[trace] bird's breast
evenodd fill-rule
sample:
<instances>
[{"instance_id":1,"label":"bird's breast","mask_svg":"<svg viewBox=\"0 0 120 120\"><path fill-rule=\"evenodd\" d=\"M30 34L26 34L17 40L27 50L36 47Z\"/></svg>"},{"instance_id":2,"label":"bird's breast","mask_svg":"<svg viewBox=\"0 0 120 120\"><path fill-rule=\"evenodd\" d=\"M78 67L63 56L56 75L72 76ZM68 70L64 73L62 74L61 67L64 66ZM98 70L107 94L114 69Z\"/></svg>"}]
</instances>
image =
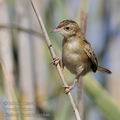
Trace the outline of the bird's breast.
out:
<instances>
[{"instance_id":1,"label":"bird's breast","mask_svg":"<svg viewBox=\"0 0 120 120\"><path fill-rule=\"evenodd\" d=\"M63 49L63 55L64 59L66 62L70 62L74 64L77 63L79 63L83 60L81 59L86 59L87 57L85 53L78 40L73 40L75 41L71 41L64 44Z\"/></svg>"},{"instance_id":2,"label":"bird's breast","mask_svg":"<svg viewBox=\"0 0 120 120\"><path fill-rule=\"evenodd\" d=\"M79 43L75 42L71 42L66 44L63 46L63 51L62 55L63 61L65 65L72 73L76 73L76 70L77 66L81 65L80 64L80 53L79 55L80 51L80 48Z\"/></svg>"},{"instance_id":3,"label":"bird's breast","mask_svg":"<svg viewBox=\"0 0 120 120\"><path fill-rule=\"evenodd\" d=\"M76 62L78 60L79 56L80 56L78 51L80 51L80 47L78 42L76 41L72 41L70 42L69 42L65 44L64 43L63 50L63 57L64 57L66 61L71 62L69 61Z\"/></svg>"},{"instance_id":4,"label":"bird's breast","mask_svg":"<svg viewBox=\"0 0 120 120\"><path fill-rule=\"evenodd\" d=\"M78 72L78 68L81 66L83 66L85 68L87 61L88 63L88 58L82 47L81 47L79 42L77 41L73 41L71 42L65 43L63 46L62 58L65 65L72 73L76 74Z\"/></svg>"},{"instance_id":5,"label":"bird's breast","mask_svg":"<svg viewBox=\"0 0 120 120\"><path fill-rule=\"evenodd\" d=\"M75 52L80 49L79 42L80 41L71 41L66 44L65 45L66 48L70 51Z\"/></svg>"}]
</instances>

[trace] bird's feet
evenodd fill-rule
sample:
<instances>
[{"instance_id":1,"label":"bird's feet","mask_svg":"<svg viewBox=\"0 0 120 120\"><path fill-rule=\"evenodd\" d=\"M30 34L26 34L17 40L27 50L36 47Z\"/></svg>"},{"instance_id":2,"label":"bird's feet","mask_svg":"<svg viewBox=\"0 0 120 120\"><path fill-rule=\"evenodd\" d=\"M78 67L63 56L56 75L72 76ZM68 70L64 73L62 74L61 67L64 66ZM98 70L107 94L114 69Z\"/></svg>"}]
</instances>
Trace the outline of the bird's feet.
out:
<instances>
[{"instance_id":1,"label":"bird's feet","mask_svg":"<svg viewBox=\"0 0 120 120\"><path fill-rule=\"evenodd\" d=\"M64 93L67 94L72 90L73 86L64 86Z\"/></svg>"},{"instance_id":2,"label":"bird's feet","mask_svg":"<svg viewBox=\"0 0 120 120\"><path fill-rule=\"evenodd\" d=\"M73 84L68 86L64 86L65 92L65 94L67 94L75 87L77 80L75 79Z\"/></svg>"},{"instance_id":3,"label":"bird's feet","mask_svg":"<svg viewBox=\"0 0 120 120\"><path fill-rule=\"evenodd\" d=\"M51 63L52 64L56 66L59 64L63 72L64 66L61 59L58 57L55 58L54 57Z\"/></svg>"},{"instance_id":4,"label":"bird's feet","mask_svg":"<svg viewBox=\"0 0 120 120\"><path fill-rule=\"evenodd\" d=\"M55 58L54 57L51 63L52 64L56 66L60 63L61 59L58 57Z\"/></svg>"}]
</instances>

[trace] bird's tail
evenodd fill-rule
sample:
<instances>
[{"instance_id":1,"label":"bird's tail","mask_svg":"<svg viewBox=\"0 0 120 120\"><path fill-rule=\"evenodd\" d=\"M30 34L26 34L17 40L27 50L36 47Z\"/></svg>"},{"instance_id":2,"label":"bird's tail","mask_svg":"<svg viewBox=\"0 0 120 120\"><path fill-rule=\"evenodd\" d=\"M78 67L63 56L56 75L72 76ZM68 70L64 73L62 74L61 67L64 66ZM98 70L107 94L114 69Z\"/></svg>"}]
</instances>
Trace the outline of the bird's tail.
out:
<instances>
[{"instance_id":1,"label":"bird's tail","mask_svg":"<svg viewBox=\"0 0 120 120\"><path fill-rule=\"evenodd\" d=\"M107 73L109 74L113 73L111 71L103 67L99 66L98 66L97 70L101 72Z\"/></svg>"}]
</instances>

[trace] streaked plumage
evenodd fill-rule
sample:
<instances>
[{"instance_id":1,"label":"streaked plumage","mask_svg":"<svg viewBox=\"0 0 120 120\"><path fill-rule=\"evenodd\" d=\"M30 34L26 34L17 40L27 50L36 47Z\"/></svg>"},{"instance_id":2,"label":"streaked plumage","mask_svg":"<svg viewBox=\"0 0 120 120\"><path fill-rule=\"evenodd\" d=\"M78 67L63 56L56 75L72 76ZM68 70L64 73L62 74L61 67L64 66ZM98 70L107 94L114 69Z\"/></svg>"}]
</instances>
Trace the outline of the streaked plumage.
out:
<instances>
[{"instance_id":1,"label":"streaked plumage","mask_svg":"<svg viewBox=\"0 0 120 120\"><path fill-rule=\"evenodd\" d=\"M84 36L84 34L82 33L80 28L76 22L71 20L65 20L61 22L59 22L61 23L57 26L56 31L60 33L64 36L63 42L62 53L62 59L63 65L65 65L68 70L72 73L78 75L84 75L90 71L96 72L97 70L108 73L112 73L108 69L101 67L98 66L98 62L95 54L90 44L86 39Z\"/></svg>"}]
</instances>

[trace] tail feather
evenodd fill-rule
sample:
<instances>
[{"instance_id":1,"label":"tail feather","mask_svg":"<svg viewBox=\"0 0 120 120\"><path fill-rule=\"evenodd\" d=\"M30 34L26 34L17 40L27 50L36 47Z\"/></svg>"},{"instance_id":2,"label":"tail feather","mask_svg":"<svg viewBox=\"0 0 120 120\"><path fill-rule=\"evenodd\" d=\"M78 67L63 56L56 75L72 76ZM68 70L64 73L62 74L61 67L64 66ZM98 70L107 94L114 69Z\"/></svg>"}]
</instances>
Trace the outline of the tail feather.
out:
<instances>
[{"instance_id":1,"label":"tail feather","mask_svg":"<svg viewBox=\"0 0 120 120\"><path fill-rule=\"evenodd\" d=\"M103 67L99 66L98 65L97 71L98 71L110 74L113 73L111 71Z\"/></svg>"}]
</instances>

